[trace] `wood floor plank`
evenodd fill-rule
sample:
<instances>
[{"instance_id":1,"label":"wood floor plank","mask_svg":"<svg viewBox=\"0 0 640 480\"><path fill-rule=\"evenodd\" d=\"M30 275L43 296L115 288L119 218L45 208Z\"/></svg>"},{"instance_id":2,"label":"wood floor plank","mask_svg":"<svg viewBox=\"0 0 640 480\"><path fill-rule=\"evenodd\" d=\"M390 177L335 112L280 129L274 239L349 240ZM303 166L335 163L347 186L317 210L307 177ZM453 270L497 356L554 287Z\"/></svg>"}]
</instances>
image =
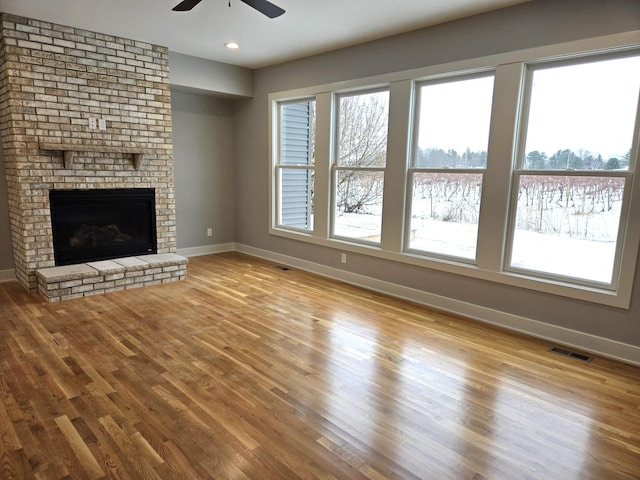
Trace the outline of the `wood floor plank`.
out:
<instances>
[{"instance_id":1,"label":"wood floor plank","mask_svg":"<svg viewBox=\"0 0 640 480\"><path fill-rule=\"evenodd\" d=\"M105 477L102 469L86 444L67 416L63 415L54 419L56 423L65 438L69 446L80 466L82 470L78 472L78 475L83 475L91 479L97 479Z\"/></svg>"},{"instance_id":2,"label":"wood floor plank","mask_svg":"<svg viewBox=\"0 0 640 480\"><path fill-rule=\"evenodd\" d=\"M0 478L24 479L307 480L477 480L499 479L640 480L640 368L598 357L588 364L549 353L549 343L334 281L237 253L190 258L187 280L54 303L26 293L16 282L0 283Z\"/></svg>"},{"instance_id":3,"label":"wood floor plank","mask_svg":"<svg viewBox=\"0 0 640 480\"><path fill-rule=\"evenodd\" d=\"M23 449L11 450L6 448L0 449L0 478L10 480L16 480L21 479L28 480L35 479L34 474L32 469L28 462Z\"/></svg>"}]
</instances>

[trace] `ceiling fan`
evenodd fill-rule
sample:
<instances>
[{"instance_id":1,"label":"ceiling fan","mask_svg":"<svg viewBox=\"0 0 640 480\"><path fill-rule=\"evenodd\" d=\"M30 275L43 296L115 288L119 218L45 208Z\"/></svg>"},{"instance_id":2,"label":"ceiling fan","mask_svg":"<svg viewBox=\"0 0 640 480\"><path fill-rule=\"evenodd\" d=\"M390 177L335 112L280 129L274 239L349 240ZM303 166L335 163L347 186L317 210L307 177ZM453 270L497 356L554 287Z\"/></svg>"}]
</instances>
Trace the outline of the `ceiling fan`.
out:
<instances>
[{"instance_id":1,"label":"ceiling fan","mask_svg":"<svg viewBox=\"0 0 640 480\"><path fill-rule=\"evenodd\" d=\"M270 18L275 18L285 13L285 10L273 4L266 0L240 0L244 3L252 7L260 12ZM183 0L171 10L176 11L188 11L192 9L203 0Z\"/></svg>"}]
</instances>

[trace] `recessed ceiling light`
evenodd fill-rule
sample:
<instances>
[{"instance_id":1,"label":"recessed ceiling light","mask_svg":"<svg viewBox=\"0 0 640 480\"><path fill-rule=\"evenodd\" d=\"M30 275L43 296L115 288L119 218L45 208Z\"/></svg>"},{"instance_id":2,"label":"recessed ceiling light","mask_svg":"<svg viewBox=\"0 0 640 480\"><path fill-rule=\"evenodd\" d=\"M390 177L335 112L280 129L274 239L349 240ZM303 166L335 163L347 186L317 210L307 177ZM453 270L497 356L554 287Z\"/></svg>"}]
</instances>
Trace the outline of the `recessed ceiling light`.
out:
<instances>
[{"instance_id":1,"label":"recessed ceiling light","mask_svg":"<svg viewBox=\"0 0 640 480\"><path fill-rule=\"evenodd\" d=\"M238 44L234 42L228 42L223 45L229 49L233 49L231 50L239 49L239 44Z\"/></svg>"}]
</instances>

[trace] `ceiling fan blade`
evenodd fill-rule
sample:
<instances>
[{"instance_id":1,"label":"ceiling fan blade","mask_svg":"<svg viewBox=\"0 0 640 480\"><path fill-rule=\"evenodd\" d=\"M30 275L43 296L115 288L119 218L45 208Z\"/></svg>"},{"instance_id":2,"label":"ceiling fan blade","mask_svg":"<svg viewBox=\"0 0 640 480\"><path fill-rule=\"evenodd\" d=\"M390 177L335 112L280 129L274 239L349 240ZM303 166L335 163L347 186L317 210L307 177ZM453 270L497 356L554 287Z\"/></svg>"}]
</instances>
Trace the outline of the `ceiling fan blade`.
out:
<instances>
[{"instance_id":1,"label":"ceiling fan blade","mask_svg":"<svg viewBox=\"0 0 640 480\"><path fill-rule=\"evenodd\" d=\"M184 0L172 9L174 11L188 11L192 9L202 1L203 0Z\"/></svg>"},{"instance_id":2,"label":"ceiling fan blade","mask_svg":"<svg viewBox=\"0 0 640 480\"><path fill-rule=\"evenodd\" d=\"M260 12L270 18L275 18L285 13L285 10L273 4L267 0L240 0L244 3L252 7Z\"/></svg>"}]
</instances>

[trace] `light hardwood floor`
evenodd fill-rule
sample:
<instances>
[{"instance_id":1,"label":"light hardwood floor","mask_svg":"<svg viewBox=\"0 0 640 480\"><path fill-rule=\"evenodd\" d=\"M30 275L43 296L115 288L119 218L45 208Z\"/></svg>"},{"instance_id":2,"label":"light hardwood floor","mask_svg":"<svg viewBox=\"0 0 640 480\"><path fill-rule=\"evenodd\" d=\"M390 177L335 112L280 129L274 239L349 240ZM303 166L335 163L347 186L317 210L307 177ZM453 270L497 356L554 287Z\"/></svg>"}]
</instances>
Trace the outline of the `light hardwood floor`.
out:
<instances>
[{"instance_id":1,"label":"light hardwood floor","mask_svg":"<svg viewBox=\"0 0 640 480\"><path fill-rule=\"evenodd\" d=\"M294 270L283 270L268 262L233 253L191 258L186 281L48 304L13 282L0 283L0 479L8 479L422 479L592 479L640 479L640 369L602 358L586 363L547 352L550 344Z\"/></svg>"}]
</instances>

